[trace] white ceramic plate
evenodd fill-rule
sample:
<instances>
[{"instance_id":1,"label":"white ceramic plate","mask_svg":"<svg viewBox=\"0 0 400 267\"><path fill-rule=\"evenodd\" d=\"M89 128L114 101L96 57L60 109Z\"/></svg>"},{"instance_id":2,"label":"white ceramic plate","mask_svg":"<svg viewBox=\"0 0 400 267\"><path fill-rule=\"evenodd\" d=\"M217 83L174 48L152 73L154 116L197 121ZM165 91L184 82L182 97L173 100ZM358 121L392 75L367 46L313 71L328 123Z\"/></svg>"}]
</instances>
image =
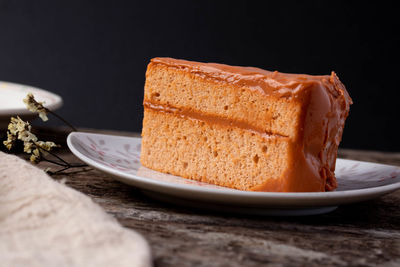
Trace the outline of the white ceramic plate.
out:
<instances>
[{"instance_id":1,"label":"white ceramic plate","mask_svg":"<svg viewBox=\"0 0 400 267\"><path fill-rule=\"evenodd\" d=\"M23 119L28 120L36 116L36 115L28 110L23 102L23 100L28 93L32 93L37 101L41 101L45 102L45 107L51 110L59 109L62 105L62 98L57 95L44 90L29 86L7 82L0 81L0 128L5 128L8 124L11 116L21 116Z\"/></svg>"},{"instance_id":2,"label":"white ceramic plate","mask_svg":"<svg viewBox=\"0 0 400 267\"><path fill-rule=\"evenodd\" d=\"M141 138L136 138L75 132L69 135L67 141L70 150L80 159L93 167L111 175L121 182L141 188L145 193L160 200L178 204L229 212L254 214L289 216L319 214L334 210L338 205L352 203L372 199L394 191L400 188L400 167L342 159L337 159L336 173L338 184L337 190L332 192L292 193L254 192L236 190L195 181L154 171L140 165L140 154Z\"/></svg>"}]
</instances>

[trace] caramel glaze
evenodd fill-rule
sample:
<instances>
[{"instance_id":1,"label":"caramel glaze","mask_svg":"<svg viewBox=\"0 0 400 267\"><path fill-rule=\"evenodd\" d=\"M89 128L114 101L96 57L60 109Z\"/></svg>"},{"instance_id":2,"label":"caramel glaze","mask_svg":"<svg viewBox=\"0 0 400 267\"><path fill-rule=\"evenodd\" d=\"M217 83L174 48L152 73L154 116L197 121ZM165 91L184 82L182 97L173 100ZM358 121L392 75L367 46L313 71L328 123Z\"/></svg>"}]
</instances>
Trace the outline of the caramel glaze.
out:
<instances>
[{"instance_id":1,"label":"caramel glaze","mask_svg":"<svg viewBox=\"0 0 400 267\"><path fill-rule=\"evenodd\" d=\"M229 66L223 64L194 62L169 58L155 58L151 60L153 64L162 64L166 66L183 70L207 79L211 79L226 83L232 84L262 93L262 94L295 99L303 103L302 123L297 135L290 140L289 167L282 177L274 179L266 179L265 183L256 186L250 190L259 191L298 192L334 190L337 186L334 174L338 146L341 140L344 124L352 101L344 86L333 71L330 75L316 76L300 74L290 74L266 71L258 68L248 67ZM245 128L254 131L251 125L241 125ZM185 114L190 116L195 114Z\"/></svg>"}]
</instances>

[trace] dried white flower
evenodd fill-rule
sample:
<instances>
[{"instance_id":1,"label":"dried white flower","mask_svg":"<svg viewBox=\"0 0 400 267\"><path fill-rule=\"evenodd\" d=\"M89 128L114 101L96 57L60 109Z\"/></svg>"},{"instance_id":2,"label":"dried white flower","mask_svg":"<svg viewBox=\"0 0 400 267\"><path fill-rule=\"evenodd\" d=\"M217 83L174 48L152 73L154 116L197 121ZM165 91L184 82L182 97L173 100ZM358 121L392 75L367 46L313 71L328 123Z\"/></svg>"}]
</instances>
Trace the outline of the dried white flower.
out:
<instances>
[{"instance_id":1,"label":"dried white flower","mask_svg":"<svg viewBox=\"0 0 400 267\"><path fill-rule=\"evenodd\" d=\"M24 152L31 154L30 160L35 163L39 162L43 153L51 151L54 148L59 146L53 142L47 141L39 141L36 135L31 132L31 125L27 122L23 121L20 117L12 117L10 122L8 126L7 140L2 143L7 147L10 151L14 145L16 140L20 140L23 141L24 147Z\"/></svg>"},{"instance_id":2,"label":"dried white flower","mask_svg":"<svg viewBox=\"0 0 400 267\"><path fill-rule=\"evenodd\" d=\"M16 140L16 136L12 134L9 132L7 132L7 140L3 141L3 143L7 148L8 150L12 150L11 149L14 145Z\"/></svg>"},{"instance_id":3,"label":"dried white flower","mask_svg":"<svg viewBox=\"0 0 400 267\"><path fill-rule=\"evenodd\" d=\"M47 115L48 111L48 109L43 106L44 102L40 102L36 101L32 93L28 93L26 97L23 100L23 101L26 105L28 110L35 113L38 113L39 117L44 121L47 121L48 119Z\"/></svg>"},{"instance_id":4,"label":"dried white flower","mask_svg":"<svg viewBox=\"0 0 400 267\"><path fill-rule=\"evenodd\" d=\"M60 146L56 144L53 142L49 141L43 142L45 141L38 141L34 144L37 146L43 149L43 150L50 151L51 151L52 148L58 147Z\"/></svg>"},{"instance_id":5,"label":"dried white flower","mask_svg":"<svg viewBox=\"0 0 400 267\"><path fill-rule=\"evenodd\" d=\"M34 143L30 142L24 142L24 152L29 153L27 154L31 154L33 149L35 148L35 147Z\"/></svg>"},{"instance_id":6,"label":"dried white flower","mask_svg":"<svg viewBox=\"0 0 400 267\"><path fill-rule=\"evenodd\" d=\"M86 164L71 164L64 160L62 158L51 152L52 149L60 146L53 142L47 141L39 141L36 135L31 132L31 125L27 122L23 121L20 117L11 117L11 120L8 126L7 136L7 140L3 141L3 143L9 151L14 147L17 140L23 141L23 148L24 152L30 155L30 162L37 163L43 160L64 167L58 171L52 172L49 167L44 171L52 175L57 174L71 168L82 167L86 167ZM32 112L38 113L40 118L44 121L48 121L47 114L49 113L55 116L69 126L73 131L77 131L71 124L61 117L43 106L44 102L40 102L36 101L33 95L30 92L23 101L26 105L28 110ZM59 160L50 160L45 158L49 154Z\"/></svg>"},{"instance_id":7,"label":"dried white flower","mask_svg":"<svg viewBox=\"0 0 400 267\"><path fill-rule=\"evenodd\" d=\"M38 163L40 161L41 157L41 156L40 152L38 148L37 148L33 150L31 155L30 157L30 161L34 163Z\"/></svg>"},{"instance_id":8,"label":"dried white flower","mask_svg":"<svg viewBox=\"0 0 400 267\"><path fill-rule=\"evenodd\" d=\"M36 136L37 135L35 135L28 130L22 130L24 131L19 131L18 134L18 139L25 142L36 142L38 140Z\"/></svg>"}]
</instances>

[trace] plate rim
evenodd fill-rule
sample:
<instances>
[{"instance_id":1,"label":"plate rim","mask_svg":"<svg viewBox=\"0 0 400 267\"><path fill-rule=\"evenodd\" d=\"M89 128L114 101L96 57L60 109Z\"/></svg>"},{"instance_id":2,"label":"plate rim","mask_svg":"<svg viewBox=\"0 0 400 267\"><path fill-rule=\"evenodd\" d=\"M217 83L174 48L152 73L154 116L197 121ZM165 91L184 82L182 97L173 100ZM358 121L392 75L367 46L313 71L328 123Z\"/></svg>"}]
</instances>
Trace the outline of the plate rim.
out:
<instances>
[{"instance_id":1,"label":"plate rim","mask_svg":"<svg viewBox=\"0 0 400 267\"><path fill-rule=\"evenodd\" d=\"M0 85L5 84L6 84L6 86L16 87L20 87L18 88L26 91L26 93L31 92L33 93L38 92L51 97L55 99L55 101L51 103L45 103L45 107L49 109L50 110L55 110L60 108L63 104L63 100L61 96L52 92L34 86L16 83L12 82L4 81L0 81ZM0 116L2 116L20 115L21 116L34 114L25 108L13 108L1 109L0 107Z\"/></svg>"},{"instance_id":2,"label":"plate rim","mask_svg":"<svg viewBox=\"0 0 400 267\"><path fill-rule=\"evenodd\" d=\"M127 174L123 172L101 164L95 161L83 154L74 147L72 138L78 136L87 135L126 139L133 139L140 140L140 137L132 137L104 134L81 132L71 132L67 138L67 144L72 153L80 159L92 167L108 174L121 182L135 186L142 189L154 191L154 186L162 193L168 194L168 190L178 191L188 193L201 193L207 196L218 197L218 196L238 198L245 198L251 202L255 200L262 200L267 201L279 199L284 199L289 201L298 200L312 202L319 199L321 203L313 203L312 206L321 206L351 203L369 199L389 193L400 189L400 182L391 184L368 188L355 189L343 191L317 192L260 192L236 190L228 188L226 190L202 187L186 184L180 184L157 180L150 179L136 175L131 174ZM340 159L338 160L366 163L381 165L391 167L397 167L399 166L370 162L346 159ZM362 200L349 200L349 198L357 198ZM298 206L304 206L300 202ZM126 180L131 181L131 183L126 182ZM290 206L297 204L293 203ZM171 195L174 195L172 191Z\"/></svg>"}]
</instances>

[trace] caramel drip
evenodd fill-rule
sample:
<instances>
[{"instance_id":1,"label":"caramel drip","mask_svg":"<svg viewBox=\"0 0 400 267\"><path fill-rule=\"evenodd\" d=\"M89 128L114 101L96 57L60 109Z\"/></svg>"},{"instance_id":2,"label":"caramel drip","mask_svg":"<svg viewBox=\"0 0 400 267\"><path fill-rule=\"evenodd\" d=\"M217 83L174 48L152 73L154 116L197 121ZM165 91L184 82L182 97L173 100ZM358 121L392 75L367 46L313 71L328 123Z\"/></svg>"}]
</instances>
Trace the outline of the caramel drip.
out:
<instances>
[{"instance_id":1,"label":"caramel drip","mask_svg":"<svg viewBox=\"0 0 400 267\"><path fill-rule=\"evenodd\" d=\"M163 112L173 114L181 117L199 121L204 122L210 124L216 124L227 127L235 127L261 135L264 138L278 137L283 138L288 137L282 135L270 133L267 132L248 123L242 121L234 120L215 115L206 114L194 111L190 109L182 108L178 108L167 105L153 103L145 100L143 104L145 108L154 110L159 112Z\"/></svg>"},{"instance_id":2,"label":"caramel drip","mask_svg":"<svg viewBox=\"0 0 400 267\"><path fill-rule=\"evenodd\" d=\"M337 185L334 173L338 147L342 136L345 120L348 114L351 101L343 85L333 72L328 80L324 80L320 83L316 83L305 90L302 101L307 107L307 111L304 115L303 122L304 127L300 130L299 134L296 139L291 140L292 144L290 147L289 158L289 167L279 180L272 183L270 181L251 189L257 191L274 191L278 189L284 192L328 191L336 189Z\"/></svg>"}]
</instances>

